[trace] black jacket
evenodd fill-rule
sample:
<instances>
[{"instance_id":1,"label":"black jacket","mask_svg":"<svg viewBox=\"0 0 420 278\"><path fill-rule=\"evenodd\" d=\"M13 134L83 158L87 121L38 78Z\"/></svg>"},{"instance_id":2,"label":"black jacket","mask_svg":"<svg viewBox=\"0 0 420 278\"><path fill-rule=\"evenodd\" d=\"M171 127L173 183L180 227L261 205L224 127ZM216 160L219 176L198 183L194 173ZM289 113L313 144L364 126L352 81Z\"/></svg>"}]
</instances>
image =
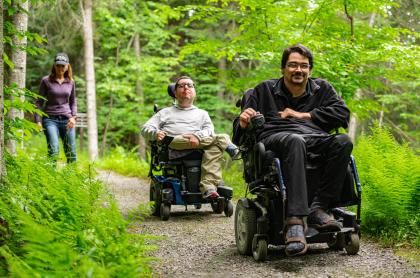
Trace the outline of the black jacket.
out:
<instances>
[{"instance_id":1,"label":"black jacket","mask_svg":"<svg viewBox=\"0 0 420 278\"><path fill-rule=\"evenodd\" d=\"M324 134L328 133L334 129L341 127L347 128L349 120L350 112L341 97L337 95L336 91L327 81L317 78L309 78L304 95L294 99L285 86L282 78L276 79L267 80L261 83L254 88L253 92L248 93L244 102L243 110L247 108L252 108L265 116L265 122L264 127L257 132L257 138L260 140L278 132L288 132L300 134ZM303 112L310 112L312 120L303 120L292 118L281 119L277 113L284 110L286 108L290 108L296 111Z\"/></svg>"}]
</instances>

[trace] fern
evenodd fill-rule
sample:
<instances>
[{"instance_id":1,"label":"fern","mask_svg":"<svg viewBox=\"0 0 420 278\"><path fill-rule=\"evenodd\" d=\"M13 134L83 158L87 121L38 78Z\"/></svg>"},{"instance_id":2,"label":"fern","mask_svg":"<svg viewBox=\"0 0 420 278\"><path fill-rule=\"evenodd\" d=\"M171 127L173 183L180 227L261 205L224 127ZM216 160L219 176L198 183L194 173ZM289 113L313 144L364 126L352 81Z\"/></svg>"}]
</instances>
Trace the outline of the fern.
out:
<instances>
[{"instance_id":1,"label":"fern","mask_svg":"<svg viewBox=\"0 0 420 278\"><path fill-rule=\"evenodd\" d=\"M420 178L420 158L406 145L402 145L398 144L389 132L383 129L375 128L371 136L362 137L358 142L355 149L354 154L357 159L359 173L363 189L362 219L364 229L376 235L379 235L384 241L389 242L404 240L411 241L414 245L418 244L419 220L420 208L419 210ZM417 231L417 235L411 233L411 231Z\"/></svg>"},{"instance_id":2,"label":"fern","mask_svg":"<svg viewBox=\"0 0 420 278\"><path fill-rule=\"evenodd\" d=\"M47 160L26 158L22 155L15 158L7 157L8 175L0 191L0 256L0 275L22 277L77 277L89 276L102 277L127 277L150 276L151 271L147 254L151 247L145 244L143 235L129 235L126 231L127 223L120 214L115 202L99 182L94 179L89 172L80 170L75 164L57 170L50 166Z\"/></svg>"}]
</instances>

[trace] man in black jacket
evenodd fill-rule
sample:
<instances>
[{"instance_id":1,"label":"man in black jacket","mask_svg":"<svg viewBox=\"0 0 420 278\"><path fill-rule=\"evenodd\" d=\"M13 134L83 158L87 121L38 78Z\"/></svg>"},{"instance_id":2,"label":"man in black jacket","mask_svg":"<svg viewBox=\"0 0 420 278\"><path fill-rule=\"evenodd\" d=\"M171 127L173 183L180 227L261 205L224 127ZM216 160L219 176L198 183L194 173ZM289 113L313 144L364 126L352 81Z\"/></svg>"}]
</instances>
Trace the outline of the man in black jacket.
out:
<instances>
[{"instance_id":1,"label":"man in black jacket","mask_svg":"<svg viewBox=\"0 0 420 278\"><path fill-rule=\"evenodd\" d=\"M310 77L313 66L313 57L309 49L299 44L284 49L281 66L283 77L265 81L256 86L246 101L244 108L239 118L240 128L245 129L253 116L262 113L266 119L263 127L257 131L257 139L265 144L266 149L271 150L278 154L282 161L288 197L287 206L287 229L285 234L286 246L286 254L291 256L304 254L307 250L306 241L304 235L305 225L303 219L308 216L307 220L308 224L320 230L336 231L341 229L340 224L327 212L329 205L338 202L353 145L346 134L329 134L332 130L342 127L347 128L350 112L341 98L330 84L324 80ZM322 156L325 166L321 179L321 183L309 208L307 197L307 182L305 172L306 157L308 152Z\"/></svg>"}]
</instances>

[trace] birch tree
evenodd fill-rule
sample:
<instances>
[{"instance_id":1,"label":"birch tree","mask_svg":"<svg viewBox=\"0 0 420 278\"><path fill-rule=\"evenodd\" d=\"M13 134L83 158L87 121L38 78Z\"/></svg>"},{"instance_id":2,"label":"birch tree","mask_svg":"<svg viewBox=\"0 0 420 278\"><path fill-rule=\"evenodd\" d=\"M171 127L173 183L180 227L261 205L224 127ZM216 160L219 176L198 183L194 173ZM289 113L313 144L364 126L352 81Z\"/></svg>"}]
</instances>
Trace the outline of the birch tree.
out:
<instances>
[{"instance_id":1,"label":"birch tree","mask_svg":"<svg viewBox=\"0 0 420 278\"><path fill-rule=\"evenodd\" d=\"M136 94L139 98L139 102L138 107L144 108L144 94L142 86L140 77L137 77L135 89L136 90ZM141 52L140 37L138 33L136 33L134 37L133 46L135 54L135 56L139 63L140 63L141 56ZM146 143L143 137L139 132L138 137L138 153L140 157L145 159L146 157Z\"/></svg>"},{"instance_id":2,"label":"birch tree","mask_svg":"<svg viewBox=\"0 0 420 278\"><path fill-rule=\"evenodd\" d=\"M83 2L80 2L81 6L81 10L83 18L83 29L84 51L85 70L87 103L88 129L88 142L89 160L95 160L98 156L98 138L96 110L96 100L95 81L94 58L93 38L92 21L92 0L83 0Z\"/></svg>"},{"instance_id":3,"label":"birch tree","mask_svg":"<svg viewBox=\"0 0 420 278\"><path fill-rule=\"evenodd\" d=\"M15 31L12 37L12 43L13 47L10 54L11 61L13 66L10 70L9 79L8 81L9 85L15 84L19 92L20 101L23 102L25 98L23 91L25 87L26 71L26 53L25 49L27 44L27 38L24 34L27 32L28 20L28 16L27 12L29 8L29 1L24 0L24 1L19 0L17 1L12 1L11 8L16 11L11 18ZM23 119L24 115L23 111L12 107L7 117L12 121L16 119ZM11 139L7 141L7 146L11 154L16 154L16 140ZM11 97L12 103L16 97L12 95Z\"/></svg>"},{"instance_id":4,"label":"birch tree","mask_svg":"<svg viewBox=\"0 0 420 278\"><path fill-rule=\"evenodd\" d=\"M0 57L0 180L2 180L5 174L4 150L4 101L3 82L4 78L3 69L4 69L3 62L4 44L3 46L3 1L0 1Z\"/></svg>"}]
</instances>

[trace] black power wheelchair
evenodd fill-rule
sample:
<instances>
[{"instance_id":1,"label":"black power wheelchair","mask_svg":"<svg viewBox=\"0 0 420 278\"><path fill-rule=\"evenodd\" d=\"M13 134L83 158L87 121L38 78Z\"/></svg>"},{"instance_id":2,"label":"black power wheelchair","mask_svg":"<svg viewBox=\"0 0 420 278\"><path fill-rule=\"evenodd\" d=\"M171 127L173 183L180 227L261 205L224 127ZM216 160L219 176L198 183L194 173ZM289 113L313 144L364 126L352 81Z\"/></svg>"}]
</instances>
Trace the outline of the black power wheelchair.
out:
<instances>
[{"instance_id":1,"label":"black power wheelchair","mask_svg":"<svg viewBox=\"0 0 420 278\"><path fill-rule=\"evenodd\" d=\"M217 189L219 196L217 199L213 200L204 199L199 189L201 174L201 164L203 151L198 149L190 150L173 150L168 147L174 137L167 136L160 142L155 141L151 142L151 156L149 172L148 176L151 178L150 189L150 201L152 201L152 215L159 216L163 220L168 220L170 216L170 210L172 205L184 205L186 210L188 205L194 205L195 209L200 209L203 204L210 203L213 212L219 214L224 213L228 217L232 216L233 212L233 205L231 201L233 194L232 188L220 185ZM172 97L174 97L173 91L174 85L168 85L168 94ZM156 104L153 112L159 111Z\"/></svg>"},{"instance_id":2,"label":"black power wheelchair","mask_svg":"<svg viewBox=\"0 0 420 278\"><path fill-rule=\"evenodd\" d=\"M234 123L234 140L241 148L244 170L244 178L247 185L247 193L254 194L254 198L242 198L238 200L236 208L234 221L236 246L241 255L252 255L256 261L265 261L269 245L285 245L284 236L284 230L286 223L287 186L284 182L280 160L273 151L266 150L262 143L256 141L255 130L264 125L264 117L260 115L253 118L246 131L240 131L238 119ZM305 234L307 243L327 243L331 250L346 250L347 254L352 255L357 254L359 250L361 199L361 187L354 158L351 156L340 201L328 210L336 220L342 223L343 228L337 232L321 232L309 226ZM308 199L310 203L318 187L322 170L322 161L311 160L309 154L306 169L308 184ZM356 213L345 210L344 207L356 205Z\"/></svg>"}]
</instances>

